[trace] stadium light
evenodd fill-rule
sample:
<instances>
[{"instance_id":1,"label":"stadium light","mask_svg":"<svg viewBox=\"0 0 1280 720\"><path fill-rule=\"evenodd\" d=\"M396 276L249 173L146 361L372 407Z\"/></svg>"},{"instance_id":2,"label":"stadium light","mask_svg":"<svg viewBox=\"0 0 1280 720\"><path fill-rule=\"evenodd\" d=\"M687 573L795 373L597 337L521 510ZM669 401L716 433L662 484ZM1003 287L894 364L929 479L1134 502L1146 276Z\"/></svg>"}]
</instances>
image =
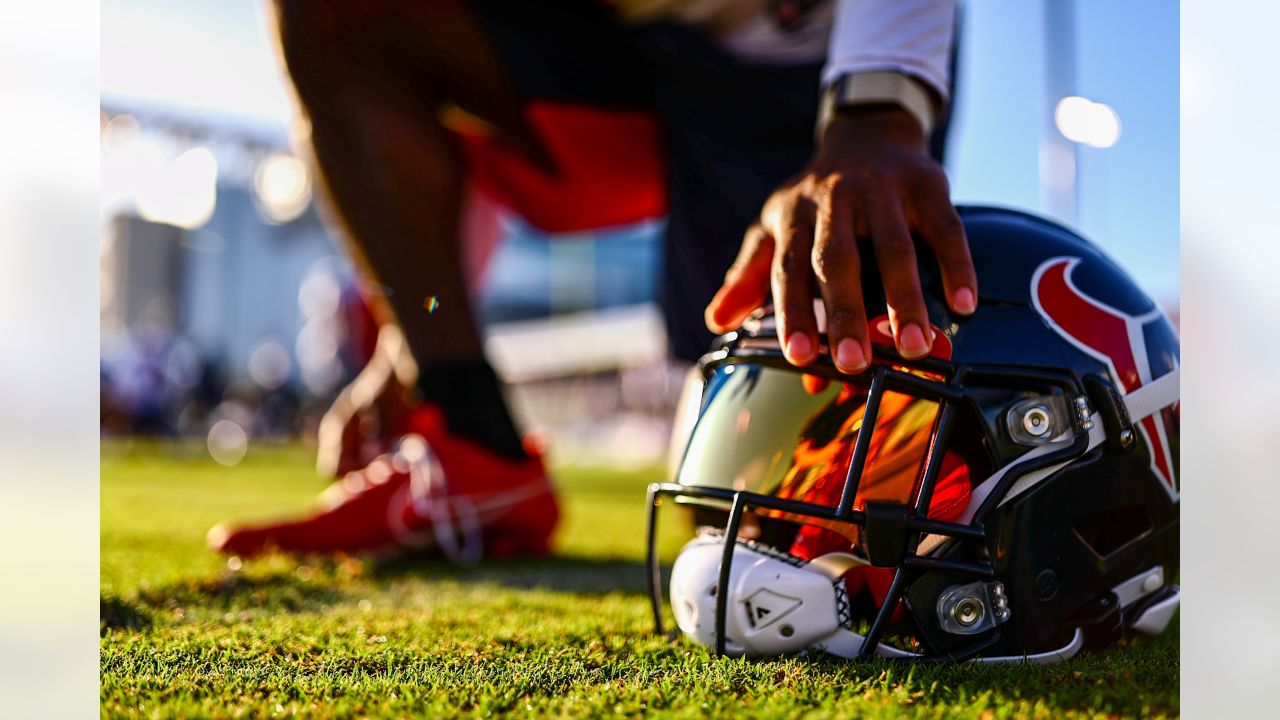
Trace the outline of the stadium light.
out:
<instances>
[{"instance_id":1,"label":"stadium light","mask_svg":"<svg viewBox=\"0 0 1280 720\"><path fill-rule=\"evenodd\" d=\"M254 185L259 201L258 205L266 221L275 224L287 223L298 217L307 209L312 195L310 174L305 163L295 156L285 153L274 153L267 158L258 166L254 179Z\"/></svg>"},{"instance_id":2,"label":"stadium light","mask_svg":"<svg viewBox=\"0 0 1280 720\"><path fill-rule=\"evenodd\" d=\"M206 147L195 147L184 152L176 158L158 168L136 195L136 203L139 214L148 221L167 224L190 230L203 226L211 217L216 205L218 166L213 153Z\"/></svg>"},{"instance_id":3,"label":"stadium light","mask_svg":"<svg viewBox=\"0 0 1280 720\"><path fill-rule=\"evenodd\" d=\"M1070 141L1099 148L1110 148L1117 142L1121 131L1121 125L1117 113L1108 105L1077 96L1068 96L1059 101L1055 110L1055 123L1060 133Z\"/></svg>"}]
</instances>

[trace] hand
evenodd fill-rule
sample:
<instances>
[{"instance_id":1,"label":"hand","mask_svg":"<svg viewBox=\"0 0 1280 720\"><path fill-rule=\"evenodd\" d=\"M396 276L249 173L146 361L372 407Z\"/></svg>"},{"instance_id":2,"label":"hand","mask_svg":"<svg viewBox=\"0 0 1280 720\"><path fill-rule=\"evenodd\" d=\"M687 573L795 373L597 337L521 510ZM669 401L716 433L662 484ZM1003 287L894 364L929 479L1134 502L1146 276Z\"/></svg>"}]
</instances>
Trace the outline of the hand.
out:
<instances>
[{"instance_id":1,"label":"hand","mask_svg":"<svg viewBox=\"0 0 1280 720\"><path fill-rule=\"evenodd\" d=\"M399 436L409 408L407 393L417 377L417 366L409 352L401 330L396 325L386 324L380 329L372 357L353 381L343 389L320 421L317 439L317 470L322 475L341 478L351 471L362 469L377 456L389 451L393 439Z\"/></svg>"},{"instance_id":2,"label":"hand","mask_svg":"<svg viewBox=\"0 0 1280 720\"><path fill-rule=\"evenodd\" d=\"M715 333L734 329L772 293L779 335L788 361L799 366L811 364L817 355L817 326L813 305L815 285L825 303L828 338L834 363L841 372L856 373L868 367L871 355L861 284L861 261L854 238L869 235L884 286L897 351L908 360L923 357L931 350L933 337L919 281L912 230L919 234L938 259L948 304L955 313L969 316L976 307L977 283L962 223L950 200L948 182L940 165L930 157L920 125L908 112L893 106L870 106L840 113L828 127L809 166L774 192L765 204L758 221L746 232L740 252L705 314L706 324Z\"/></svg>"}]
</instances>

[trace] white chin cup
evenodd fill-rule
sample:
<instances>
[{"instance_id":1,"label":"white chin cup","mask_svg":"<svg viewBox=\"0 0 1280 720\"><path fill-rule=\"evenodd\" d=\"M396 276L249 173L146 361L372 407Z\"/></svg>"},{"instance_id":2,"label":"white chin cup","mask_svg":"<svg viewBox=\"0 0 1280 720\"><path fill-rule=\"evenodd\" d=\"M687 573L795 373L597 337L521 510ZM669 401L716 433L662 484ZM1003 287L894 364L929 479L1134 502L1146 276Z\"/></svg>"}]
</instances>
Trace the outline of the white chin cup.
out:
<instances>
[{"instance_id":1,"label":"white chin cup","mask_svg":"<svg viewBox=\"0 0 1280 720\"><path fill-rule=\"evenodd\" d=\"M866 561L846 553L828 553L800 566L738 542L734 546L726 609L726 653L732 656L765 657L808 651L823 652L846 658L856 658L866 638L840 625L836 599L846 571ZM714 647L717 585L724 545L721 537L702 534L684 546L673 567L670 588L670 598L677 624L687 637L705 646ZM983 657L968 660L979 663L1053 663L1071 658L1083 648L1084 632L1077 628L1071 641L1061 648L1027 655ZM1134 624L1135 629L1157 633L1167 624L1177 604L1177 595L1152 607ZM922 656L880 642L873 655L888 658L909 658Z\"/></svg>"},{"instance_id":2,"label":"white chin cup","mask_svg":"<svg viewBox=\"0 0 1280 720\"><path fill-rule=\"evenodd\" d=\"M837 592L831 578L805 566L799 567L736 542L734 549L727 599L725 652L733 656L775 656L824 646L841 632L836 605ZM670 588L670 597L677 624L686 636L706 646L715 647L716 594L723 549L722 538L703 535L689 542L682 550L673 567Z\"/></svg>"}]
</instances>

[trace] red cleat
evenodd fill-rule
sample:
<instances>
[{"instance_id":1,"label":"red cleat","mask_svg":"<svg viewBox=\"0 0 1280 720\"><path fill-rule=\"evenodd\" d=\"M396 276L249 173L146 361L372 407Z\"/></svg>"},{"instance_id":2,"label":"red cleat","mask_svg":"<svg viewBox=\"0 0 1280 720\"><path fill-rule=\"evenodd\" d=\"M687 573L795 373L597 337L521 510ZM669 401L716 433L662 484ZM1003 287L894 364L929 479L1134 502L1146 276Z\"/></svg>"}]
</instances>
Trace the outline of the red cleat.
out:
<instances>
[{"instance_id":1,"label":"red cleat","mask_svg":"<svg viewBox=\"0 0 1280 720\"><path fill-rule=\"evenodd\" d=\"M523 460L507 460L474 443L449 434L437 409L422 405L409 413L410 433L401 438L397 451L378 457L365 469L350 473L321 494L318 512L302 519L247 527L216 526L209 531L208 542L215 551L248 557L273 549L293 553L348 554L419 551L443 556L456 562L470 564L486 557L545 554L559 515L557 499L538 452Z\"/></svg>"}]
</instances>

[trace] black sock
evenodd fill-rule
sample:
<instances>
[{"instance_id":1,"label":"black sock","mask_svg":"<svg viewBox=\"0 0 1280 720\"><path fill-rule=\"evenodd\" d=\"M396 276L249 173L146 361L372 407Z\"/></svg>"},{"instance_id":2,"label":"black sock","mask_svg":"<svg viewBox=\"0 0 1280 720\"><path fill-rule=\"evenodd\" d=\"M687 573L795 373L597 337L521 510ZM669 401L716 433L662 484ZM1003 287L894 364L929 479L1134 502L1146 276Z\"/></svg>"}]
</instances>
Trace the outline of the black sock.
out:
<instances>
[{"instance_id":1,"label":"black sock","mask_svg":"<svg viewBox=\"0 0 1280 720\"><path fill-rule=\"evenodd\" d=\"M449 432L478 443L507 458L520 459L527 457L521 438L502 395L501 382L489 364L482 360L422 368L417 385L423 400L436 406L443 412Z\"/></svg>"}]
</instances>

